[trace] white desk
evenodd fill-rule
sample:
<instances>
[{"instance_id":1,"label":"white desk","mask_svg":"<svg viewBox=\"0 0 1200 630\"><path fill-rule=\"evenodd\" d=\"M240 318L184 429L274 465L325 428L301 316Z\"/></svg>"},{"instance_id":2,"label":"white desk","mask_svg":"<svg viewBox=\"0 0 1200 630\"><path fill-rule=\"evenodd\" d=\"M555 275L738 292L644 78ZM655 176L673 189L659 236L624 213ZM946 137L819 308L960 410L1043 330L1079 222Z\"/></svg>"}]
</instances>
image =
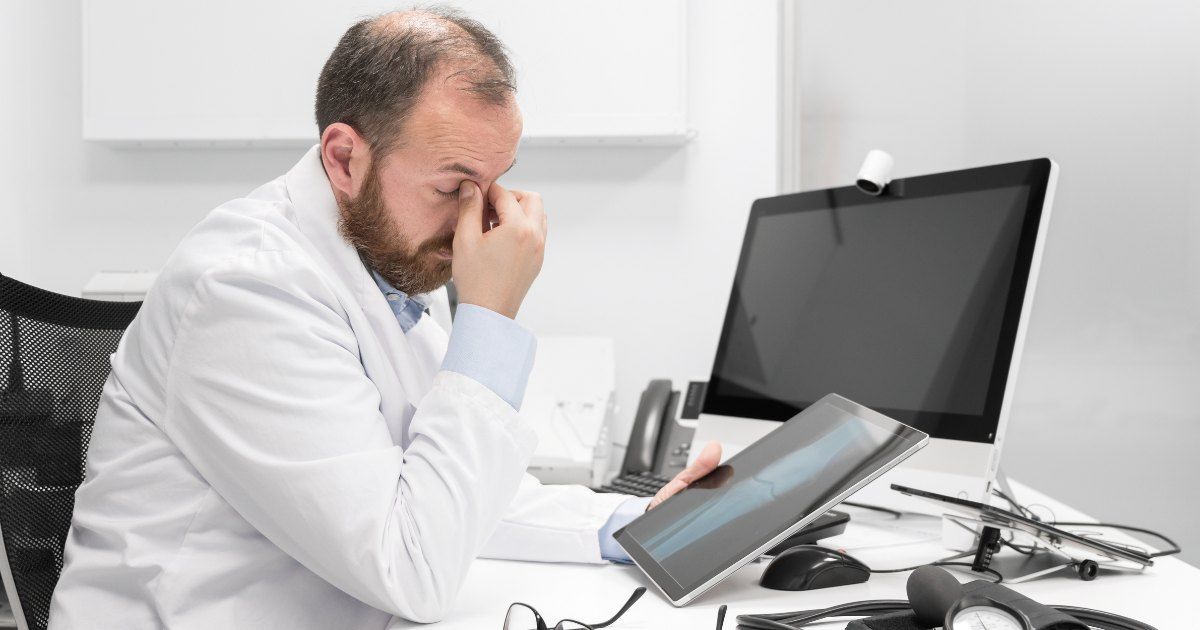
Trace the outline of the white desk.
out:
<instances>
[{"instance_id":1,"label":"white desk","mask_svg":"<svg viewBox=\"0 0 1200 630\"><path fill-rule=\"evenodd\" d=\"M865 599L906 599L905 586L909 574L875 574L864 584L802 592L778 592L759 587L757 581L766 563L751 563L682 609L671 606L636 567L526 563L478 559L472 567L453 611L436 628L470 628L474 630L500 630L508 605L517 600L534 606L551 625L564 616L595 623L611 616L638 585L649 589L612 630L714 629L717 608L721 603L729 606L724 628L734 630L737 614L778 612L815 608ZM1103 573L1093 582L1083 582L1069 573L1008 586L1043 603L1089 607L1117 613L1147 622L1161 630L1188 628L1186 608L1200 593L1200 570L1173 558L1160 558L1146 572L1133 574ZM845 534L862 542L881 530L872 525L897 524L928 534L927 541L849 551L874 569L909 566L951 555L940 545L940 520L932 517L907 517L897 522L889 516L847 507L853 518ZM1087 516L1023 486L1015 485L1016 497L1025 504L1038 503L1051 507L1059 520L1088 520ZM426 627L397 621L395 628ZM825 628L843 627L832 623Z\"/></svg>"}]
</instances>

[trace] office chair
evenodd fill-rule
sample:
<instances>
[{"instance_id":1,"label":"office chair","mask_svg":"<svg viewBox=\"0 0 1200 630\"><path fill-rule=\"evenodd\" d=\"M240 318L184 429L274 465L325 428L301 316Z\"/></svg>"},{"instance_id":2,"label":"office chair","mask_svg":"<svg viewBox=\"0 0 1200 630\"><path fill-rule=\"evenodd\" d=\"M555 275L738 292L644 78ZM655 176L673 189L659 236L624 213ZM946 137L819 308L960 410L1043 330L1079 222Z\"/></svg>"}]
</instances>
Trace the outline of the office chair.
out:
<instances>
[{"instance_id":1,"label":"office chair","mask_svg":"<svg viewBox=\"0 0 1200 630\"><path fill-rule=\"evenodd\" d=\"M19 630L45 630L51 598L62 567L64 547L72 516L75 491L84 478L85 458L102 389L110 370L109 358L142 303L138 302L106 302L63 296L25 284L0 274L0 572Z\"/></svg>"}]
</instances>

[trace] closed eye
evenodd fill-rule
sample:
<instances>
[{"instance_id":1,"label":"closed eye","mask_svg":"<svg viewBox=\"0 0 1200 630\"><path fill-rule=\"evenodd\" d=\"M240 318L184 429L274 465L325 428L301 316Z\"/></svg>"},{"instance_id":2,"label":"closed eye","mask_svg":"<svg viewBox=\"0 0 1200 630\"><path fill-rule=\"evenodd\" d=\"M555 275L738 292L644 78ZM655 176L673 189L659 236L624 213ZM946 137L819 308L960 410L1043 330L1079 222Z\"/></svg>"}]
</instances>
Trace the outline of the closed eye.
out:
<instances>
[{"instance_id":1,"label":"closed eye","mask_svg":"<svg viewBox=\"0 0 1200 630\"><path fill-rule=\"evenodd\" d=\"M459 193L457 188L448 192L439 189L435 187L436 193L441 196L447 198L456 198Z\"/></svg>"}]
</instances>

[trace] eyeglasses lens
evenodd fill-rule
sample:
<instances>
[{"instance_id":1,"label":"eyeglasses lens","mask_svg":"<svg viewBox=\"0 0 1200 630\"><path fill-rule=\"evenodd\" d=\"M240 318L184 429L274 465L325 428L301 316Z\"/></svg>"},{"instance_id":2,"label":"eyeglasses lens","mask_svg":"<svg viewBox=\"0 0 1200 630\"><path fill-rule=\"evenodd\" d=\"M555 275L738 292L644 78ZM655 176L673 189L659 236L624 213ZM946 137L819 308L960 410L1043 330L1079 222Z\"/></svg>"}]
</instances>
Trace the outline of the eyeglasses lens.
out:
<instances>
[{"instance_id":1,"label":"eyeglasses lens","mask_svg":"<svg viewBox=\"0 0 1200 630\"><path fill-rule=\"evenodd\" d=\"M538 630L538 624L534 611L526 606L518 604L513 604L509 609L505 619L503 630Z\"/></svg>"}]
</instances>

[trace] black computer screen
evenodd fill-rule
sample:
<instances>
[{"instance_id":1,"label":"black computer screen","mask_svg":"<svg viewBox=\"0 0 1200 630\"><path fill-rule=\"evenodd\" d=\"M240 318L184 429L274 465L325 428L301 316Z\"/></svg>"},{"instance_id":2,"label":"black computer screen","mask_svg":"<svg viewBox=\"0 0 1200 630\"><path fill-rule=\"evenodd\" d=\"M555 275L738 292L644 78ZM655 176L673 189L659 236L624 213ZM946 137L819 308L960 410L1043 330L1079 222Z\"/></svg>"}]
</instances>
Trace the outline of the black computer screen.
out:
<instances>
[{"instance_id":1,"label":"black computer screen","mask_svg":"<svg viewBox=\"0 0 1200 630\"><path fill-rule=\"evenodd\" d=\"M752 210L704 409L709 414L783 420L832 391L941 438L992 442L1024 297L1049 169L1049 160L1035 161L901 180L892 184L893 194L876 199L849 187L757 200Z\"/></svg>"}]
</instances>

